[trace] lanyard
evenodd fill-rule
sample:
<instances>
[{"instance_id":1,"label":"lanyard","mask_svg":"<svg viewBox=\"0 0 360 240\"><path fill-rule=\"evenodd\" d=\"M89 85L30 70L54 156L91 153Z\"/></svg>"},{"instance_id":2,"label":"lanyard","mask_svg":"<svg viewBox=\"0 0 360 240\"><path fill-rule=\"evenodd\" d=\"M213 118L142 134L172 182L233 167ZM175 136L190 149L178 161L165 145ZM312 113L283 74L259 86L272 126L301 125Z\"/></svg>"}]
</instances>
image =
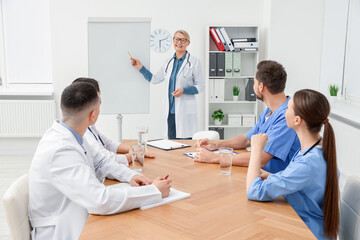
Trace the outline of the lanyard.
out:
<instances>
[{"instance_id":1,"label":"lanyard","mask_svg":"<svg viewBox=\"0 0 360 240\"><path fill-rule=\"evenodd\" d=\"M105 148L105 145L103 141L102 140L98 134L98 137L96 137L96 136L93 131L92 131L90 127L88 127L89 130L93 135L97 141L100 140L100 141Z\"/></svg>"},{"instance_id":2,"label":"lanyard","mask_svg":"<svg viewBox=\"0 0 360 240\"><path fill-rule=\"evenodd\" d=\"M320 136L320 139L306 151L302 156L304 156L310 151L317 145L319 144L322 139Z\"/></svg>"}]
</instances>

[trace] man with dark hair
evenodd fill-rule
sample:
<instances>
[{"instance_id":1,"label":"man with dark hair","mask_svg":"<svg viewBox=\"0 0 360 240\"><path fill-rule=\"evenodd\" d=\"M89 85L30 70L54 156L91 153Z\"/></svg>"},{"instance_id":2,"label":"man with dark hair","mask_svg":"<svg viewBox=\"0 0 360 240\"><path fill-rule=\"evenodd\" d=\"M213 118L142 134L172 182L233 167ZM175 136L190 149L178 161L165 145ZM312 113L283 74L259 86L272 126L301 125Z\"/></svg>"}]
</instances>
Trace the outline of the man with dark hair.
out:
<instances>
[{"instance_id":1,"label":"man with dark hair","mask_svg":"<svg viewBox=\"0 0 360 240\"><path fill-rule=\"evenodd\" d=\"M83 136L88 127L94 124L98 118L101 100L97 90L91 83L73 83L63 91L61 98L61 107L63 115L62 121L55 121L53 125L44 135L39 144L31 165L29 173L29 218L33 229L31 233L34 240L41 239L78 239L89 213L104 215L119 213L160 201L162 197L167 197L169 193L171 180L156 178L151 185L151 180L132 170L123 165L101 159L101 155L91 148ZM136 187L119 189L107 187L100 182L104 176L127 182Z\"/></svg>"},{"instance_id":2,"label":"man with dark hair","mask_svg":"<svg viewBox=\"0 0 360 240\"><path fill-rule=\"evenodd\" d=\"M195 161L207 163L219 163L219 155L211 152L221 147L230 147L236 149L246 148L251 146L251 136L255 134L266 133L269 137L268 142L262 153L261 165L265 171L262 172L263 176L267 175L267 172L275 173L286 168L296 151L301 147L295 131L287 127L285 116L285 112L287 107L287 103L290 98L285 95L284 91L286 83L287 74L283 66L275 61L262 61L257 66L257 72L254 81L254 91L258 99L262 100L266 104L267 108L260 115L257 123L246 135L242 135L226 140L214 142L207 139L202 139L197 142L198 151L196 155ZM235 154L233 157L233 165L240 166L248 166L250 158L250 152Z\"/></svg>"},{"instance_id":3,"label":"man with dark hair","mask_svg":"<svg viewBox=\"0 0 360 240\"><path fill-rule=\"evenodd\" d=\"M92 148L96 149L99 153L104 155L107 159L112 159L121 164L128 166L132 159L129 145L117 142L112 140L108 138L98 130L95 125L89 126L87 131L85 132L84 137ZM73 83L82 82L93 84L96 88L100 95L100 89L98 81L92 78L81 77L74 80ZM145 152L145 157L154 158L155 156L149 152Z\"/></svg>"}]
</instances>

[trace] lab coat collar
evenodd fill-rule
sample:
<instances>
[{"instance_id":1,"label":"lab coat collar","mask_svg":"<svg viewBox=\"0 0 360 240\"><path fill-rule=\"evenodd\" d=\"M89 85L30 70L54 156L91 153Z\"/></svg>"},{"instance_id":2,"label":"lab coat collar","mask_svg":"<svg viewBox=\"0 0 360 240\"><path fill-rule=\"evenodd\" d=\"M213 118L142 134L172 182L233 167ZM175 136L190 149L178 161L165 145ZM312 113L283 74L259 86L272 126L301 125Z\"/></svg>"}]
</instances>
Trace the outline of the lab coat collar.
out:
<instances>
[{"instance_id":1,"label":"lab coat collar","mask_svg":"<svg viewBox=\"0 0 360 240\"><path fill-rule=\"evenodd\" d=\"M75 131L63 122L60 120L57 121L57 122L69 130L74 136L79 144L82 146L84 141L82 136L81 136Z\"/></svg>"}]
</instances>

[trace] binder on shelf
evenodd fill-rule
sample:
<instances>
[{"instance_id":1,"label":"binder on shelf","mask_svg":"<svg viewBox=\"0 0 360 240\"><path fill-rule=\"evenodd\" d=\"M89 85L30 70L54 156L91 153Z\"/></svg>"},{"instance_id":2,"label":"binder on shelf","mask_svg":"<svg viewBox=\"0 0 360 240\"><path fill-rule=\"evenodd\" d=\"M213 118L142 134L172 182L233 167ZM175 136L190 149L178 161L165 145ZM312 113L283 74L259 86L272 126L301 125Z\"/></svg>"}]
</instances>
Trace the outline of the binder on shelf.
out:
<instances>
[{"instance_id":1,"label":"binder on shelf","mask_svg":"<svg viewBox=\"0 0 360 240\"><path fill-rule=\"evenodd\" d=\"M214 94L214 79L209 79L209 100L211 103L214 102L215 97Z\"/></svg>"},{"instance_id":2,"label":"binder on shelf","mask_svg":"<svg viewBox=\"0 0 360 240\"><path fill-rule=\"evenodd\" d=\"M256 42L256 38L232 38L231 40L233 43L238 42Z\"/></svg>"},{"instance_id":3,"label":"binder on shelf","mask_svg":"<svg viewBox=\"0 0 360 240\"><path fill-rule=\"evenodd\" d=\"M217 72L216 76L221 76L221 77L225 76L225 53L217 53Z\"/></svg>"},{"instance_id":4,"label":"binder on shelf","mask_svg":"<svg viewBox=\"0 0 360 240\"><path fill-rule=\"evenodd\" d=\"M228 46L230 51L234 51L234 48L232 43L224 27L221 27L220 30L221 33Z\"/></svg>"},{"instance_id":5,"label":"binder on shelf","mask_svg":"<svg viewBox=\"0 0 360 240\"><path fill-rule=\"evenodd\" d=\"M216 32L215 28L210 28L210 34L213 39L219 50L220 51L224 51L225 49L221 41Z\"/></svg>"},{"instance_id":6,"label":"binder on shelf","mask_svg":"<svg viewBox=\"0 0 360 240\"><path fill-rule=\"evenodd\" d=\"M228 77L232 77L233 75L233 52L225 52L225 76Z\"/></svg>"},{"instance_id":7,"label":"binder on shelf","mask_svg":"<svg viewBox=\"0 0 360 240\"><path fill-rule=\"evenodd\" d=\"M235 48L258 48L258 42L235 42L233 43L234 47Z\"/></svg>"},{"instance_id":8,"label":"binder on shelf","mask_svg":"<svg viewBox=\"0 0 360 240\"><path fill-rule=\"evenodd\" d=\"M223 102L224 101L225 87L225 79L218 79L219 81L219 102Z\"/></svg>"},{"instance_id":9,"label":"binder on shelf","mask_svg":"<svg viewBox=\"0 0 360 240\"><path fill-rule=\"evenodd\" d=\"M250 101L256 101L256 96L253 89L254 81L254 79L250 78L249 78L246 85L245 90L245 100Z\"/></svg>"},{"instance_id":10,"label":"binder on shelf","mask_svg":"<svg viewBox=\"0 0 360 240\"><path fill-rule=\"evenodd\" d=\"M238 51L239 53L239 51L254 52L258 51L258 48L234 48L234 51Z\"/></svg>"},{"instance_id":11,"label":"binder on shelf","mask_svg":"<svg viewBox=\"0 0 360 240\"><path fill-rule=\"evenodd\" d=\"M213 90L214 92L214 102L219 102L219 93L220 93L218 89L219 87L219 79L213 79L214 85L213 84L214 88Z\"/></svg>"},{"instance_id":12,"label":"binder on shelf","mask_svg":"<svg viewBox=\"0 0 360 240\"><path fill-rule=\"evenodd\" d=\"M233 55L233 77L240 77L241 75L241 53L239 52L234 52Z\"/></svg>"},{"instance_id":13,"label":"binder on shelf","mask_svg":"<svg viewBox=\"0 0 360 240\"><path fill-rule=\"evenodd\" d=\"M215 53L210 53L209 58L209 76L216 76L217 74L217 54Z\"/></svg>"},{"instance_id":14,"label":"binder on shelf","mask_svg":"<svg viewBox=\"0 0 360 240\"><path fill-rule=\"evenodd\" d=\"M230 51L229 47L226 42L224 38L223 37L223 36L220 31L219 28L217 28L215 29L217 34L219 37L221 42L222 42L225 49L225 51Z\"/></svg>"}]
</instances>

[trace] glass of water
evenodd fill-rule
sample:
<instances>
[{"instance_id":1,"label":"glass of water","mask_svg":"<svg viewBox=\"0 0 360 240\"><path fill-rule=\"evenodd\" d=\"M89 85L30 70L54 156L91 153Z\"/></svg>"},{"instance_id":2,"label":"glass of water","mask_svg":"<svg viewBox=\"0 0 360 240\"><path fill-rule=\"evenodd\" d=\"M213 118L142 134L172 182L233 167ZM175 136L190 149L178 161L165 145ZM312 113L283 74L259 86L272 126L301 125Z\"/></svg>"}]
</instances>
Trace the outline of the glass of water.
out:
<instances>
[{"instance_id":1,"label":"glass of water","mask_svg":"<svg viewBox=\"0 0 360 240\"><path fill-rule=\"evenodd\" d=\"M138 144L139 146L143 146L145 149L146 150L148 138L148 127L144 126L140 126L142 127L137 127L138 133Z\"/></svg>"},{"instance_id":2,"label":"glass of water","mask_svg":"<svg viewBox=\"0 0 360 240\"><path fill-rule=\"evenodd\" d=\"M144 171L143 170L144 164L144 159L145 149L143 146L137 145L131 145L132 157L132 166L133 170L140 172Z\"/></svg>"},{"instance_id":3,"label":"glass of water","mask_svg":"<svg viewBox=\"0 0 360 240\"><path fill-rule=\"evenodd\" d=\"M231 175L231 171L233 154L233 149L231 148L220 148L219 151L219 156L220 174L223 175Z\"/></svg>"}]
</instances>

